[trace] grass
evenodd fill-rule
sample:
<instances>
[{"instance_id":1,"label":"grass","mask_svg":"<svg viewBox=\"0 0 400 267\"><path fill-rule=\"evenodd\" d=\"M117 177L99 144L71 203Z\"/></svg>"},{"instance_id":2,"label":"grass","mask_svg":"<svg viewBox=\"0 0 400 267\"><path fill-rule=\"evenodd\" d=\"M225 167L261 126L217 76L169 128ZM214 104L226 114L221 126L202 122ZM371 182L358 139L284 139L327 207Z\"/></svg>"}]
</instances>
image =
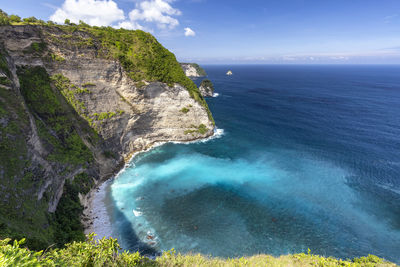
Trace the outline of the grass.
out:
<instances>
[{"instance_id":1,"label":"grass","mask_svg":"<svg viewBox=\"0 0 400 267\"><path fill-rule=\"evenodd\" d=\"M65 58L59 55L51 53L50 56L52 60L52 61L59 62L64 62L65 60Z\"/></svg>"},{"instance_id":2,"label":"grass","mask_svg":"<svg viewBox=\"0 0 400 267\"><path fill-rule=\"evenodd\" d=\"M82 83L82 87L92 87L96 86L96 84L88 82L83 84Z\"/></svg>"},{"instance_id":3,"label":"grass","mask_svg":"<svg viewBox=\"0 0 400 267\"><path fill-rule=\"evenodd\" d=\"M192 126L190 127L194 129L186 130L185 129L184 134L191 134L193 135L194 133L198 133L202 135L206 134L209 130L206 126L207 125L201 124L199 126L191 125Z\"/></svg>"},{"instance_id":4,"label":"grass","mask_svg":"<svg viewBox=\"0 0 400 267\"><path fill-rule=\"evenodd\" d=\"M108 238L95 241L93 233L87 237L87 241L83 242L75 242L68 244L62 249L51 249L37 252L28 250L23 247L23 241L14 241L11 245L8 239L0 240L0 265L11 266L146 266L153 267L163 266L167 267L178 266L182 267L201 266L280 266L350 266L358 267L363 266L374 266L391 267L397 266L376 256L372 255L351 260L344 260L303 253L278 257L266 255L258 255L247 257L227 259L207 257L199 254L195 255L185 255L179 254L172 250L165 252L159 257L151 259L142 256L137 252L132 253L122 250L116 239Z\"/></svg>"},{"instance_id":5,"label":"grass","mask_svg":"<svg viewBox=\"0 0 400 267\"><path fill-rule=\"evenodd\" d=\"M96 120L101 121L105 120L110 119L118 114L114 112L103 112L101 113L94 113L93 116L95 119Z\"/></svg>"},{"instance_id":6,"label":"grass","mask_svg":"<svg viewBox=\"0 0 400 267\"><path fill-rule=\"evenodd\" d=\"M179 111L185 114L189 112L191 110L189 108L185 107L183 108Z\"/></svg>"}]
</instances>

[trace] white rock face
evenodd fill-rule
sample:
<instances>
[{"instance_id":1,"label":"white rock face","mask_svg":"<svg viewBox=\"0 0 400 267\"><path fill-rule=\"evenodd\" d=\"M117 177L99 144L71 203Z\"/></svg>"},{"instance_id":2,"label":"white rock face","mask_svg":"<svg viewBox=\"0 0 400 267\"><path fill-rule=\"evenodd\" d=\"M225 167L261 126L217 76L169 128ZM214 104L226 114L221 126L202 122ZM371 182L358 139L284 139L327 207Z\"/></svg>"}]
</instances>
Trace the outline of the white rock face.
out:
<instances>
[{"instance_id":1,"label":"white rock face","mask_svg":"<svg viewBox=\"0 0 400 267\"><path fill-rule=\"evenodd\" d=\"M214 93L214 89L213 85L211 81L207 79L202 81L199 87L199 90L203 97L212 97Z\"/></svg>"},{"instance_id":2,"label":"white rock face","mask_svg":"<svg viewBox=\"0 0 400 267\"><path fill-rule=\"evenodd\" d=\"M123 111L122 114L102 122L99 132L106 142L111 142L115 147L119 147L125 158L133 153L147 148L156 142L169 141L188 141L211 135L214 127L209 119L205 108L192 98L184 87L177 84L172 88L162 83L151 83L139 89L122 70L118 63L105 61L101 59L93 59L85 64L79 72L64 66L57 70L70 79L73 84L80 85L90 82L96 85L90 87L91 94L82 95L80 100L86 104L88 114ZM194 133L185 135L185 131L192 129L192 125L197 125L205 124L209 130L206 134ZM190 107L187 113L180 112L184 107ZM76 64L73 59L68 62L72 66Z\"/></svg>"},{"instance_id":3,"label":"white rock face","mask_svg":"<svg viewBox=\"0 0 400 267\"><path fill-rule=\"evenodd\" d=\"M186 76L189 77L201 77L206 76L203 74L198 72L198 71L194 65L195 64L189 63L180 63L181 66L184 71Z\"/></svg>"}]
</instances>

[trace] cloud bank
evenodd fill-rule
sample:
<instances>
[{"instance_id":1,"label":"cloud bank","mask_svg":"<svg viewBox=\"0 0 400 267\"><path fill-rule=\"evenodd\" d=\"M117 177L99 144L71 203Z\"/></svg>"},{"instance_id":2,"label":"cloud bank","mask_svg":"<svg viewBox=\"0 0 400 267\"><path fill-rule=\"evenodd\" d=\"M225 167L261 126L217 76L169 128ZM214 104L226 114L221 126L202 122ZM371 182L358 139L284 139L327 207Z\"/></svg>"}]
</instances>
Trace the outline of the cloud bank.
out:
<instances>
[{"instance_id":1,"label":"cloud bank","mask_svg":"<svg viewBox=\"0 0 400 267\"><path fill-rule=\"evenodd\" d=\"M115 1L111 0L65 0L61 7L57 8L54 14L50 15L50 20L59 23L64 23L65 19L69 19L72 23L77 23L81 20L93 26L111 26L116 28L135 29L142 29L149 30L148 27L155 26L159 29L164 29L169 30L178 26L180 21L175 17L183 14L180 10L173 7L172 4L175 0L143 0L136 3L135 8L131 10L126 17L124 11L120 9ZM190 28L185 28L185 36L194 36L195 34Z\"/></svg>"},{"instance_id":2,"label":"cloud bank","mask_svg":"<svg viewBox=\"0 0 400 267\"><path fill-rule=\"evenodd\" d=\"M170 4L173 0L152 0L148 1L144 1L137 4L137 8L132 10L129 14L130 21L141 21L152 22L156 23L157 27L163 29L167 28L167 27L171 29L179 25L179 21L172 16L177 16L181 15L181 11L172 7Z\"/></svg>"},{"instance_id":3,"label":"cloud bank","mask_svg":"<svg viewBox=\"0 0 400 267\"><path fill-rule=\"evenodd\" d=\"M56 10L54 14L50 16L50 20L59 23L64 23L65 19L70 19L71 22L78 23L80 19L93 26L109 26L117 21L124 20L125 16L123 10L119 8L115 2L111 0L65 0L62 6Z\"/></svg>"}]
</instances>

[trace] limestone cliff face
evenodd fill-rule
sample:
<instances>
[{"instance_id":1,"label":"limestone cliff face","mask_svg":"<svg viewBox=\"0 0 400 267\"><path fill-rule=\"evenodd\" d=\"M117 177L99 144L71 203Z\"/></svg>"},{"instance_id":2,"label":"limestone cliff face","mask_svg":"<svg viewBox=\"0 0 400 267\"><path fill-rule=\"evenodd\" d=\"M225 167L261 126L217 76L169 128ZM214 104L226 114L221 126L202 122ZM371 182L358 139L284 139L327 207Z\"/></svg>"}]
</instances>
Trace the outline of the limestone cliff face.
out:
<instances>
[{"instance_id":1,"label":"limestone cliff face","mask_svg":"<svg viewBox=\"0 0 400 267\"><path fill-rule=\"evenodd\" d=\"M199 66L198 64L194 63L180 63L182 68L187 76L190 77L202 77L207 76L207 75L204 69Z\"/></svg>"},{"instance_id":2,"label":"limestone cliff face","mask_svg":"<svg viewBox=\"0 0 400 267\"><path fill-rule=\"evenodd\" d=\"M56 27L28 26L0 26L0 51L6 65L0 72L0 76L4 81L0 86L0 144L10 145L14 141L22 147L15 156L17 161L24 161L24 164L16 163L13 173L7 169L7 159L0 161L0 184L1 204L0 236L2 228L12 229L15 221L28 221L34 216L39 216L31 226L27 224L15 229L27 237L43 236L50 224L47 212L54 213L65 190L65 184L79 177L87 177L80 183L92 188L101 181L113 175L133 153L144 149L159 141L188 141L206 137L212 135L214 126L205 107L191 97L187 89L179 84L167 84L159 82L133 81L125 71L118 60L100 56L101 44L88 33L77 31L68 34ZM41 110L36 94L41 94L49 98L43 98L43 105L49 104L50 99L60 106L55 111ZM45 95L41 90L42 86L47 88L47 83L38 84L39 76L50 81ZM8 129L13 120L17 128L12 131ZM54 242L51 235L41 243ZM76 156L69 158L69 151L77 151ZM24 81L25 77L30 77L32 83ZM12 204L13 214L7 217L10 210ZM19 181L24 181L20 188ZM89 192L87 188L82 194ZM59 120L62 116L65 122Z\"/></svg>"}]
</instances>

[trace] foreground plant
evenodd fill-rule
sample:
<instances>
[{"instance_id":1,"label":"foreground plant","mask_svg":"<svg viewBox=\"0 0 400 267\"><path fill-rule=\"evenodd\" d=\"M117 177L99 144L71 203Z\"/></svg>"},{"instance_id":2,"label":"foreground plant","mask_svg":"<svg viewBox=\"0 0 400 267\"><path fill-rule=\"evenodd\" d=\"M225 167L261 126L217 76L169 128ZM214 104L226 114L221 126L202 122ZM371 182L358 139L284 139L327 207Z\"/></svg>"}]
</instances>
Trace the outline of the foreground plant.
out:
<instances>
[{"instance_id":1,"label":"foreground plant","mask_svg":"<svg viewBox=\"0 0 400 267\"><path fill-rule=\"evenodd\" d=\"M394 264L386 261L376 256L372 255L351 260L339 260L328 256L328 258L316 255L312 255L310 251L306 254L304 253L282 256L278 258L268 255L260 255L231 259L214 258L201 255L184 255L176 253L174 249L165 252L154 260L148 258L140 255L139 252L132 253L122 250L116 239L111 238L107 239L95 240L95 235L94 233L87 236L87 241L83 242L73 242L65 245L65 248L59 249L54 249L50 248L45 251L32 251L22 246L25 241L24 239L10 243L11 239L0 240L0 266L111 266L372 266L397 266Z\"/></svg>"}]
</instances>

